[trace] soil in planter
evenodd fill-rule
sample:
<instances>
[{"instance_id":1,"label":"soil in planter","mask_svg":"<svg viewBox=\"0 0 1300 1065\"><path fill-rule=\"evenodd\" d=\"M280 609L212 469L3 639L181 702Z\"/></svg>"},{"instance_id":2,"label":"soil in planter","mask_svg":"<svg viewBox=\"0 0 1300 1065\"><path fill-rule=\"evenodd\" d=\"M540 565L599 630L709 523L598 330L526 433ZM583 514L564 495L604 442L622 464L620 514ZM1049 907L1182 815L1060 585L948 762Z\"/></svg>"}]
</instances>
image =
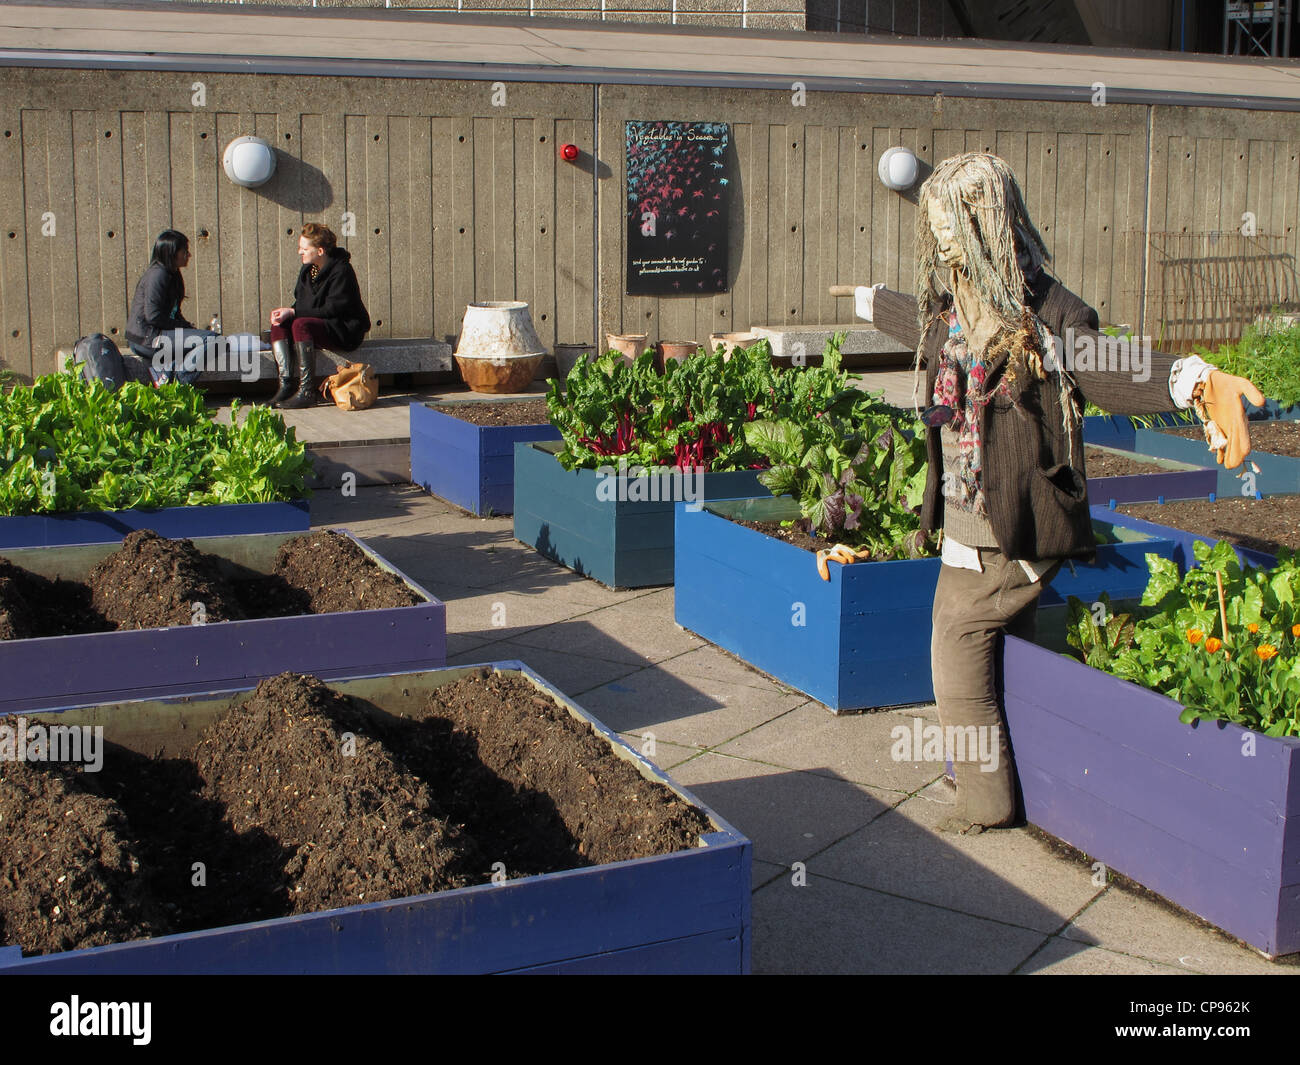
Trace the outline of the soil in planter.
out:
<instances>
[{"instance_id":1,"label":"soil in planter","mask_svg":"<svg viewBox=\"0 0 1300 1065\"><path fill-rule=\"evenodd\" d=\"M1300 496L1272 496L1260 500L1228 498L1189 500L1157 504L1128 504L1117 507L1120 512L1141 519L1228 541L1236 546L1274 554L1284 547L1300 551Z\"/></svg>"},{"instance_id":2,"label":"soil in planter","mask_svg":"<svg viewBox=\"0 0 1300 1065\"><path fill-rule=\"evenodd\" d=\"M78 788L101 792L78 822L76 847L51 867L71 885L100 885L106 902L85 907L95 944L297 914L487 882L500 861L512 877L693 848L710 825L700 812L611 753L604 741L524 680L483 670L434 692L424 710L409 719L370 711L312 678L288 673L263 682L246 700L206 729L193 751L180 758L147 757L110 745L101 772L74 778ZM3 805L17 789L0 789L0 887L29 877L44 838L25 809L21 817ZM19 942L28 952L91 945L87 939L39 939L32 930L50 922L32 888L23 893L24 913L12 915L14 893L0 890L0 943ZM59 830L67 800L58 796L51 804ZM135 876L122 888L119 865ZM202 885L196 882L195 862L203 862Z\"/></svg>"},{"instance_id":3,"label":"soil in planter","mask_svg":"<svg viewBox=\"0 0 1300 1065\"><path fill-rule=\"evenodd\" d=\"M55 952L96 946L165 933L168 929L162 913L149 894L146 872L120 807L90 791L87 774L76 774L60 767L0 760L0 944L20 944L27 953Z\"/></svg>"},{"instance_id":4,"label":"soil in planter","mask_svg":"<svg viewBox=\"0 0 1300 1065\"><path fill-rule=\"evenodd\" d=\"M321 614L337 612L411 606L421 601L413 591L393 574L376 565L354 541L338 533L323 531L287 540L280 548L275 558L273 587L278 587L280 582L300 592L306 599L305 613Z\"/></svg>"},{"instance_id":5,"label":"soil in planter","mask_svg":"<svg viewBox=\"0 0 1300 1065\"><path fill-rule=\"evenodd\" d=\"M1170 472L1154 462L1145 461L1125 455L1119 455L1094 447L1086 447L1085 452L1086 471L1089 479L1118 476L1160 473Z\"/></svg>"},{"instance_id":6,"label":"soil in planter","mask_svg":"<svg viewBox=\"0 0 1300 1065\"><path fill-rule=\"evenodd\" d=\"M813 553L833 547L835 543L822 537L813 536L793 526L786 526L778 521L768 521L764 522L740 520L735 523ZM879 558L865 559L863 561L889 560L888 556L883 555Z\"/></svg>"},{"instance_id":7,"label":"soil in planter","mask_svg":"<svg viewBox=\"0 0 1300 1065\"><path fill-rule=\"evenodd\" d=\"M546 401L542 398L510 402L487 402L433 403L428 406L440 413L480 426L513 426L549 424L549 413Z\"/></svg>"},{"instance_id":8,"label":"soil in planter","mask_svg":"<svg viewBox=\"0 0 1300 1065\"><path fill-rule=\"evenodd\" d=\"M1252 449L1264 453L1294 457L1300 457L1300 422L1278 420L1274 421L1253 421L1248 424ZM1166 434L1204 441L1203 429L1197 428L1163 430ZM1214 465L1214 455L1207 450L1207 465Z\"/></svg>"},{"instance_id":9,"label":"soil in planter","mask_svg":"<svg viewBox=\"0 0 1300 1065\"><path fill-rule=\"evenodd\" d=\"M87 586L69 581L48 579L15 566L6 559L0 558L0 640L22 639L111 630L114 626L95 610L91 602L91 592Z\"/></svg>"},{"instance_id":10,"label":"soil in planter","mask_svg":"<svg viewBox=\"0 0 1300 1065\"><path fill-rule=\"evenodd\" d=\"M665 786L645 779L630 763L614 755L606 742L522 677L485 670L431 693L427 721L398 721L392 741L412 769L428 783L451 817L466 822L489 861L502 861L509 876L514 877L662 854L695 846L701 833L711 830L703 815Z\"/></svg>"},{"instance_id":11,"label":"soil in planter","mask_svg":"<svg viewBox=\"0 0 1300 1065\"><path fill-rule=\"evenodd\" d=\"M205 622L241 620L246 616L232 587L217 567L215 560L197 550L189 539L169 540L150 530L136 530L125 537L119 550L100 561L92 571L88 581L95 610L120 630L192 625L200 604Z\"/></svg>"}]
</instances>

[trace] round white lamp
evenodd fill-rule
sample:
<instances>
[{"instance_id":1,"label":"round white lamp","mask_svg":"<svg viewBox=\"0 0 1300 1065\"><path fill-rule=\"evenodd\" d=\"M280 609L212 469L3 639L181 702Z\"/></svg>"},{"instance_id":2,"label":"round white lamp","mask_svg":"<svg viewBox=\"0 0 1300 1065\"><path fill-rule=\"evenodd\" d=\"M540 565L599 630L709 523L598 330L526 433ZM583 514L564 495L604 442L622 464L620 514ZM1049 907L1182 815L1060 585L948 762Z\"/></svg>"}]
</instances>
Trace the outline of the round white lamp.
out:
<instances>
[{"instance_id":1,"label":"round white lamp","mask_svg":"<svg viewBox=\"0 0 1300 1065\"><path fill-rule=\"evenodd\" d=\"M882 183L889 189L900 192L911 188L916 182L919 171L918 159L911 150L903 147L891 147L881 154L878 165L878 175Z\"/></svg>"},{"instance_id":2,"label":"round white lamp","mask_svg":"<svg viewBox=\"0 0 1300 1065\"><path fill-rule=\"evenodd\" d=\"M262 185L274 175L276 167L275 152L265 140L251 136L242 136L230 142L224 153L223 164L226 175L234 183L243 187L256 187Z\"/></svg>"}]
</instances>

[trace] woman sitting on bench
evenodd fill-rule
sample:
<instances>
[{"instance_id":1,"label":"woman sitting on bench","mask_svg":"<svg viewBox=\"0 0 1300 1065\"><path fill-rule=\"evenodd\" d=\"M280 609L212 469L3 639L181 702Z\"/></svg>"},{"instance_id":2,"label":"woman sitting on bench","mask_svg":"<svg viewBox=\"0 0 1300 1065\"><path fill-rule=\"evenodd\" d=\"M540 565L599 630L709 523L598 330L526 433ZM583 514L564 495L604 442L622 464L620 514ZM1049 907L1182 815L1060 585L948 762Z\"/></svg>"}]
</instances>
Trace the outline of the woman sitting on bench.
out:
<instances>
[{"instance_id":1,"label":"woman sitting on bench","mask_svg":"<svg viewBox=\"0 0 1300 1065\"><path fill-rule=\"evenodd\" d=\"M156 385L173 380L188 384L194 383L202 370L202 357L209 340L218 334L197 328L183 316L180 309L185 297L185 286L181 271L190 261L189 241L185 234L169 229L159 234L154 244L149 265L135 288L125 334L132 353L148 361L150 376Z\"/></svg>"},{"instance_id":2,"label":"woman sitting on bench","mask_svg":"<svg viewBox=\"0 0 1300 1065\"><path fill-rule=\"evenodd\" d=\"M298 408L314 406L314 368L317 345L337 352L349 352L358 348L371 326L348 251L337 247L335 234L323 224L307 223L302 229L297 252L303 264L294 291L294 306L274 309L270 316L272 348L279 376L279 389L270 402L273 407Z\"/></svg>"}]
</instances>

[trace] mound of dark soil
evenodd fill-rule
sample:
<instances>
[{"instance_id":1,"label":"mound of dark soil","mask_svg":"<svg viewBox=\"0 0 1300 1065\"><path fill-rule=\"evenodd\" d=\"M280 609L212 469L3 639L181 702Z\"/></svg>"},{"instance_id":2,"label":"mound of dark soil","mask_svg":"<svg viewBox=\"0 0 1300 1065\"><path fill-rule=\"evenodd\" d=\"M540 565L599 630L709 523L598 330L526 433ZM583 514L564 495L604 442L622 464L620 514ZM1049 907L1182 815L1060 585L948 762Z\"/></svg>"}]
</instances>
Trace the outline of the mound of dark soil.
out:
<instances>
[{"instance_id":1,"label":"mound of dark soil","mask_svg":"<svg viewBox=\"0 0 1300 1065\"><path fill-rule=\"evenodd\" d=\"M206 797L224 804L228 821L237 833L265 830L290 853L282 874L291 914L463 887L483 864L471 839L442 815L427 787L403 768L374 736L369 718L313 677L285 674L262 682L250 699L207 729L193 755Z\"/></svg>"},{"instance_id":2,"label":"mound of dark soil","mask_svg":"<svg viewBox=\"0 0 1300 1065\"><path fill-rule=\"evenodd\" d=\"M51 580L11 564L8 560L0 558L0 640L33 638L102 631L114 628L92 606L90 589L85 585L63 580Z\"/></svg>"},{"instance_id":3,"label":"mound of dark soil","mask_svg":"<svg viewBox=\"0 0 1300 1065\"><path fill-rule=\"evenodd\" d=\"M197 615L210 622L244 619L237 595L212 558L197 550L190 540L168 540L149 530L138 530L126 536L119 550L102 560L92 571L89 581L94 609L119 629L142 629L193 624Z\"/></svg>"},{"instance_id":4,"label":"mound of dark soil","mask_svg":"<svg viewBox=\"0 0 1300 1065\"><path fill-rule=\"evenodd\" d=\"M307 596L309 613L317 614L416 605L420 600L401 580L378 566L350 539L337 533L323 531L287 540L277 552L274 574Z\"/></svg>"},{"instance_id":5,"label":"mound of dark soil","mask_svg":"<svg viewBox=\"0 0 1300 1065\"><path fill-rule=\"evenodd\" d=\"M0 760L0 944L20 944L27 953L73 950L161 934L168 931L156 906L149 900L147 878L121 809L109 799L92 794L84 776L28 763Z\"/></svg>"}]
</instances>

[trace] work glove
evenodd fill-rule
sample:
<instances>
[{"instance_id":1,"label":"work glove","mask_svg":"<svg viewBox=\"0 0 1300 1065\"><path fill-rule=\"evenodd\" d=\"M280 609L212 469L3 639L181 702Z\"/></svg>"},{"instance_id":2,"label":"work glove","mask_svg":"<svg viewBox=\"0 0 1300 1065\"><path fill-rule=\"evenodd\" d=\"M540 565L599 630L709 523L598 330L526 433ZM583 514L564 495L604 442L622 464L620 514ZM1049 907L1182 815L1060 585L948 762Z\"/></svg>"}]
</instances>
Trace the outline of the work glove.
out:
<instances>
[{"instance_id":1,"label":"work glove","mask_svg":"<svg viewBox=\"0 0 1300 1065\"><path fill-rule=\"evenodd\" d=\"M1251 450L1247 418L1241 401L1243 397L1256 406L1264 406L1265 398L1255 385L1247 379L1214 370L1207 377L1194 400L1196 412L1204 423L1206 439L1218 462L1228 469L1240 466Z\"/></svg>"},{"instance_id":2,"label":"work glove","mask_svg":"<svg viewBox=\"0 0 1300 1065\"><path fill-rule=\"evenodd\" d=\"M854 291L854 303L856 316L865 321L873 321L874 313L874 300L876 292L885 287L882 282L872 286L855 286Z\"/></svg>"}]
</instances>

